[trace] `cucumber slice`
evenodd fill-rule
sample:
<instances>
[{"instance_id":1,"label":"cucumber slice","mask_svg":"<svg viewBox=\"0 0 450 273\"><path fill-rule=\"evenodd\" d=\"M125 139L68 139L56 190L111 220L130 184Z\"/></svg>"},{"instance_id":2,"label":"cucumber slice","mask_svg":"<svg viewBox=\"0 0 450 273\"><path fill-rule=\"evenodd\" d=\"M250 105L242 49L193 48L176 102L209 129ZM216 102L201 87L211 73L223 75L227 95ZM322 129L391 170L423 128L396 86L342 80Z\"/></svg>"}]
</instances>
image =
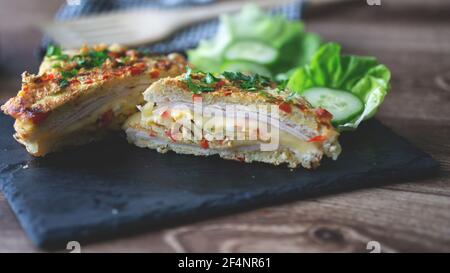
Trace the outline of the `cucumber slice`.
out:
<instances>
[{"instance_id":1,"label":"cucumber slice","mask_svg":"<svg viewBox=\"0 0 450 273\"><path fill-rule=\"evenodd\" d=\"M242 61L229 61L231 62L226 62L221 68L222 71L239 72L241 72L245 74L259 74L263 76L272 77L272 75L270 71L265 67L261 65L253 63Z\"/></svg>"},{"instance_id":2,"label":"cucumber slice","mask_svg":"<svg viewBox=\"0 0 450 273\"><path fill-rule=\"evenodd\" d=\"M331 89L327 88L312 88L303 92L303 96L315 107L323 107L333 115L333 123L340 123L348 121L352 119L363 112L364 106L363 102L357 97L349 92L338 90Z\"/></svg>"},{"instance_id":3,"label":"cucumber slice","mask_svg":"<svg viewBox=\"0 0 450 273\"><path fill-rule=\"evenodd\" d=\"M225 52L225 59L233 61L238 60L242 60L256 63L261 64L268 64L273 62L277 59L278 55L278 51L274 48L262 42L258 41L245 41L237 41L229 46Z\"/></svg>"}]
</instances>

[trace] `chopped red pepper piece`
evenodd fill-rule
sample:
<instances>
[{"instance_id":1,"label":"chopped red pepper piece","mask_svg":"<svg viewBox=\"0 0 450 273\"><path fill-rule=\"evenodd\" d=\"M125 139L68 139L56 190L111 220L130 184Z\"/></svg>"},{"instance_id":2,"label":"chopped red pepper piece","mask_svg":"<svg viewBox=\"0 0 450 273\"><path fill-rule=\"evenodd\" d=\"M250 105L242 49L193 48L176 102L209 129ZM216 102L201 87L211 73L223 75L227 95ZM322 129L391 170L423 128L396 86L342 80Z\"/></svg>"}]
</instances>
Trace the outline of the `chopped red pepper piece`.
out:
<instances>
[{"instance_id":1,"label":"chopped red pepper piece","mask_svg":"<svg viewBox=\"0 0 450 273\"><path fill-rule=\"evenodd\" d=\"M330 113L326 110L322 108L317 108L315 111L316 115L321 119L331 120L332 118L333 117L331 113Z\"/></svg>"},{"instance_id":2,"label":"chopped red pepper piece","mask_svg":"<svg viewBox=\"0 0 450 273\"><path fill-rule=\"evenodd\" d=\"M165 130L165 135L169 138L174 142L178 141L173 137L173 136L170 130L166 131Z\"/></svg>"},{"instance_id":3,"label":"chopped red pepper piece","mask_svg":"<svg viewBox=\"0 0 450 273\"><path fill-rule=\"evenodd\" d=\"M297 105L300 110L303 111L307 110L307 107L303 104L299 104Z\"/></svg>"},{"instance_id":4,"label":"chopped red pepper piece","mask_svg":"<svg viewBox=\"0 0 450 273\"><path fill-rule=\"evenodd\" d=\"M124 55L118 52L114 52L110 51L109 53L108 51L108 56L114 58L118 58L122 56L120 55Z\"/></svg>"},{"instance_id":5,"label":"chopped red pepper piece","mask_svg":"<svg viewBox=\"0 0 450 273\"><path fill-rule=\"evenodd\" d=\"M119 77L123 75L124 73L125 72L121 69L119 69L113 72L114 75Z\"/></svg>"},{"instance_id":6,"label":"chopped red pepper piece","mask_svg":"<svg viewBox=\"0 0 450 273\"><path fill-rule=\"evenodd\" d=\"M71 79L69 83L72 84L78 84L81 82L77 79L72 79L72 81Z\"/></svg>"},{"instance_id":7,"label":"chopped red pepper piece","mask_svg":"<svg viewBox=\"0 0 450 273\"><path fill-rule=\"evenodd\" d=\"M202 139L199 144L202 149L208 149L209 147L209 143L206 139Z\"/></svg>"},{"instance_id":8,"label":"chopped red pepper piece","mask_svg":"<svg viewBox=\"0 0 450 273\"><path fill-rule=\"evenodd\" d=\"M224 93L224 96L230 96L233 92L230 90L226 90L228 91L224 91L223 95Z\"/></svg>"},{"instance_id":9,"label":"chopped red pepper piece","mask_svg":"<svg viewBox=\"0 0 450 273\"><path fill-rule=\"evenodd\" d=\"M286 103L282 103L279 105L279 109L287 113L291 113L292 112L292 108L290 104Z\"/></svg>"},{"instance_id":10,"label":"chopped red pepper piece","mask_svg":"<svg viewBox=\"0 0 450 273\"><path fill-rule=\"evenodd\" d=\"M150 73L150 78L155 79L159 77L160 75L160 71L156 69L153 69Z\"/></svg>"},{"instance_id":11,"label":"chopped red pepper piece","mask_svg":"<svg viewBox=\"0 0 450 273\"><path fill-rule=\"evenodd\" d=\"M326 137L321 135L320 135L309 139L307 142L321 142L326 140Z\"/></svg>"},{"instance_id":12,"label":"chopped red pepper piece","mask_svg":"<svg viewBox=\"0 0 450 273\"><path fill-rule=\"evenodd\" d=\"M193 94L192 97L193 102L194 101L198 99L201 99L202 97L202 95L200 94Z\"/></svg>"},{"instance_id":13,"label":"chopped red pepper piece","mask_svg":"<svg viewBox=\"0 0 450 273\"><path fill-rule=\"evenodd\" d=\"M166 118L166 119L170 117L170 114L167 110L161 113L161 117Z\"/></svg>"},{"instance_id":14,"label":"chopped red pepper piece","mask_svg":"<svg viewBox=\"0 0 450 273\"><path fill-rule=\"evenodd\" d=\"M133 66L133 67L141 69L144 69L148 66L144 63L140 62L139 63L135 63Z\"/></svg>"},{"instance_id":15,"label":"chopped red pepper piece","mask_svg":"<svg viewBox=\"0 0 450 273\"><path fill-rule=\"evenodd\" d=\"M170 69L172 65L172 63L168 60L162 59L160 60L154 65L158 68L162 70L165 70L166 71Z\"/></svg>"},{"instance_id":16,"label":"chopped red pepper piece","mask_svg":"<svg viewBox=\"0 0 450 273\"><path fill-rule=\"evenodd\" d=\"M143 73L143 69L136 67L131 67L130 70L132 76L135 76L140 74Z\"/></svg>"},{"instance_id":17,"label":"chopped red pepper piece","mask_svg":"<svg viewBox=\"0 0 450 273\"><path fill-rule=\"evenodd\" d=\"M46 73L48 74L44 74L42 77L42 80L45 81L49 81L54 79L55 77L56 76L52 73Z\"/></svg>"},{"instance_id":18,"label":"chopped red pepper piece","mask_svg":"<svg viewBox=\"0 0 450 273\"><path fill-rule=\"evenodd\" d=\"M220 80L215 84L215 88L218 89L224 86L225 85L225 81L224 80Z\"/></svg>"},{"instance_id":19,"label":"chopped red pepper piece","mask_svg":"<svg viewBox=\"0 0 450 273\"><path fill-rule=\"evenodd\" d=\"M131 75L135 76L140 74L143 73L146 68L146 64L144 63L138 63L134 64L131 68L130 66L130 71Z\"/></svg>"}]
</instances>

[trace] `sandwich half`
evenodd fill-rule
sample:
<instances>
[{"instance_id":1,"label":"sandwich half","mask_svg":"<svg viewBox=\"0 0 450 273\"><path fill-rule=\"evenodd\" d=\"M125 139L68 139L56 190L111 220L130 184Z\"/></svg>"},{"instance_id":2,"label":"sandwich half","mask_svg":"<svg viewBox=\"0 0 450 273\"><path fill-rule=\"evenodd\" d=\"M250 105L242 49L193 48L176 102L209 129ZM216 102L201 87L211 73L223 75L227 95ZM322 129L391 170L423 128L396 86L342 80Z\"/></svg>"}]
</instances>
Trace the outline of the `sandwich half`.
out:
<instances>
[{"instance_id":1,"label":"sandwich half","mask_svg":"<svg viewBox=\"0 0 450 273\"><path fill-rule=\"evenodd\" d=\"M332 115L322 108L313 109L302 97L290 94L265 77L257 75L249 76L239 73L229 72L219 75L213 75L209 73L192 73L189 68L185 74L177 77L162 79L151 85L144 93L146 104L140 107L140 111L129 118L123 126L129 142L139 147L155 149L162 153L172 150L177 153L203 156L218 155L223 158L247 162L264 162L276 165L286 164L291 168L302 166L309 169L317 167L324 156L336 159L341 150L338 140L338 133L331 124Z\"/></svg>"},{"instance_id":2,"label":"sandwich half","mask_svg":"<svg viewBox=\"0 0 450 273\"><path fill-rule=\"evenodd\" d=\"M174 54L168 56L154 57L136 50L130 50L118 45L107 46L103 45L98 45L91 48L84 46L77 50L61 51L60 47L50 46L37 75L32 75L24 71L22 77L22 87L16 96L10 99L1 107L2 111L15 119L15 139L24 145L30 154L37 156L42 156L68 145L80 145L99 138L109 130L119 129L127 118L137 111L136 105L143 103L142 92L152 83L158 79L183 73L186 63L182 56Z\"/></svg>"}]
</instances>

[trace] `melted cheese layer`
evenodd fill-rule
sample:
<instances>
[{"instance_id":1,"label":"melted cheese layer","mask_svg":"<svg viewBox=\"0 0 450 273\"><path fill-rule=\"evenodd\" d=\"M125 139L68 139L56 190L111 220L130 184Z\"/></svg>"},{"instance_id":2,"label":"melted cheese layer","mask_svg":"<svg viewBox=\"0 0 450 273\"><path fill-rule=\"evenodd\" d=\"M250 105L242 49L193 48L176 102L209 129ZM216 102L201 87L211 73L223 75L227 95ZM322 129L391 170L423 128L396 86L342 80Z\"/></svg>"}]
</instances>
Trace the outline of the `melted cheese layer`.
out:
<instances>
[{"instance_id":1,"label":"melted cheese layer","mask_svg":"<svg viewBox=\"0 0 450 273\"><path fill-rule=\"evenodd\" d=\"M261 144L268 144L268 141L264 141L260 140L259 131L250 131L249 126L242 126L240 133L246 137L246 139L240 140L223 138L224 134L226 136L233 128L227 127L229 119L232 118L235 125L246 124L252 121L248 118L240 119L234 119L235 117L225 116L224 127L215 127L214 131L203 128L198 128L200 122L195 117L192 107L183 104L184 107L176 107L177 104L173 104L155 106L154 102L149 102L141 108L141 112L136 114L130 118L124 127L128 128L132 127L141 131L145 131L148 136L174 141L174 138L166 133L177 124L192 125L203 131L203 137L209 141L208 148L221 150L225 149L234 150L256 150L261 149ZM304 154L308 153L321 154L321 144L316 142L308 142L307 140L311 138L311 134L307 136L278 121L278 126L273 128L278 130L278 143L272 147L276 150L285 147L297 154ZM196 140L180 138L175 140L175 142L182 144L197 145L205 145L200 140ZM212 117L201 117L203 124L208 124L212 119ZM265 120L271 121L273 126L273 119L269 118ZM266 134L263 139L268 139ZM255 139L255 132L258 136Z\"/></svg>"}]
</instances>

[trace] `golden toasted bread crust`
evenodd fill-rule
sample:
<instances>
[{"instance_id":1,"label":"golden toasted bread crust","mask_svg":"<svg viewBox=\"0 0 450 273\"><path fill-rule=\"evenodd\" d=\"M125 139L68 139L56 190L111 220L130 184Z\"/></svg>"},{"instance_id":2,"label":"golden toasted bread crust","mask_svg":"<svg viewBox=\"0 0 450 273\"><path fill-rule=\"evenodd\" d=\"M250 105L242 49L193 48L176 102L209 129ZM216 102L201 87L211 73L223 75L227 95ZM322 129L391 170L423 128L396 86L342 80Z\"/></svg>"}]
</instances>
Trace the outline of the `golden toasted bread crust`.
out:
<instances>
[{"instance_id":1,"label":"golden toasted bread crust","mask_svg":"<svg viewBox=\"0 0 450 273\"><path fill-rule=\"evenodd\" d=\"M134 50L130 50L120 47L113 50L98 46L91 48L84 47L76 51L64 51L60 56L45 56L38 75L33 75L26 72L22 73L22 87L16 96L7 101L1 108L4 113L18 119L27 119L40 124L50 113L63 105L75 100L79 97L95 92L96 88L114 80L123 80L146 77L157 80L160 76L171 76L179 74L184 69L186 62L182 56L177 54L172 54L167 57L161 56L149 56ZM101 65L94 67L80 67L76 60L83 60L87 54L94 54L99 52L106 58ZM77 68L77 73L71 77L64 77L64 73L69 73Z\"/></svg>"},{"instance_id":2,"label":"golden toasted bread crust","mask_svg":"<svg viewBox=\"0 0 450 273\"><path fill-rule=\"evenodd\" d=\"M82 144L98 138L108 130L120 128L125 119L137 111L136 105L144 102L142 92L153 82L163 77L175 76L185 72L186 60L181 55L173 54L166 56L151 56L135 50L129 50L120 46L95 46L91 48L83 47L78 50L63 51L53 48L53 53L47 54L37 75L32 75L26 72L22 76L22 87L16 96L7 101L1 108L2 111L16 119L14 126L16 132L14 136L19 142L25 145L29 153L38 156L42 156L70 144Z\"/></svg>"}]
</instances>

